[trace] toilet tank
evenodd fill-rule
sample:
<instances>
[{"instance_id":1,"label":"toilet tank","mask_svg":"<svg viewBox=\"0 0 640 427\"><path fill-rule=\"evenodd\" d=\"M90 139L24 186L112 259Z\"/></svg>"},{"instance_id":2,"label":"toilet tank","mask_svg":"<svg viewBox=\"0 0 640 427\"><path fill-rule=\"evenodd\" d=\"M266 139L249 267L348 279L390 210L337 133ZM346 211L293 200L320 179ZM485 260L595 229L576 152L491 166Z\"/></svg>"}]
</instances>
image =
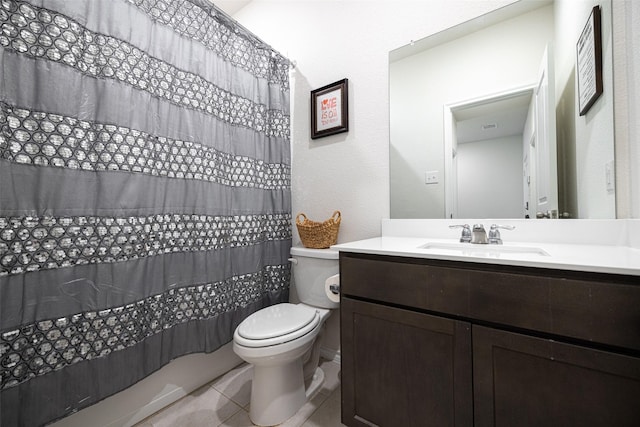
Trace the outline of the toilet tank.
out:
<instances>
[{"instance_id":1,"label":"toilet tank","mask_svg":"<svg viewBox=\"0 0 640 427\"><path fill-rule=\"evenodd\" d=\"M327 296L325 292L325 282L327 278L339 273L339 252L331 249L313 249L301 247L292 247L290 253L292 257L292 271L294 284L298 297L302 303L312 306L330 309L338 308L339 303L331 301Z\"/></svg>"}]
</instances>

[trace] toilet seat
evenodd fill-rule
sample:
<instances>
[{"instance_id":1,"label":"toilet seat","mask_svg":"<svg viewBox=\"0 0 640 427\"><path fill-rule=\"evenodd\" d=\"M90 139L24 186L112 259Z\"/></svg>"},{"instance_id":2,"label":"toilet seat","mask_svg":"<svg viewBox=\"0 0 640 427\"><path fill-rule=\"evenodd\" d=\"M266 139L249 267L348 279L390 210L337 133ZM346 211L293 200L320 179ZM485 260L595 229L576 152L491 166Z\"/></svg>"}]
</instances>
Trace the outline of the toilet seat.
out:
<instances>
[{"instance_id":1,"label":"toilet seat","mask_svg":"<svg viewBox=\"0 0 640 427\"><path fill-rule=\"evenodd\" d=\"M292 341L305 335L317 327L321 320L319 312L313 308L300 304L281 303L261 309L247 317L238 327L234 335L235 343L248 347L266 347Z\"/></svg>"}]
</instances>

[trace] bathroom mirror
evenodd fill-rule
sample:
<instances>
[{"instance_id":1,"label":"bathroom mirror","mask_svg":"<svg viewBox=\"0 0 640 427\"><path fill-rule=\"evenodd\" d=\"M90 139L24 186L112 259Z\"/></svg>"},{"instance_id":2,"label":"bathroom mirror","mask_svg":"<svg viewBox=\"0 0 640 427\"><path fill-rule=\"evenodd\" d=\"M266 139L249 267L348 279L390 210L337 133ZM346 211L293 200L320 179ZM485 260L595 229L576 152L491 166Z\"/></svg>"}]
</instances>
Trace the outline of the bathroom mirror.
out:
<instances>
[{"instance_id":1,"label":"bathroom mirror","mask_svg":"<svg viewBox=\"0 0 640 427\"><path fill-rule=\"evenodd\" d=\"M574 218L615 218L615 190L613 186L613 108L610 1L532 1L522 0L472 20L394 50L389 55L390 115L390 218L536 218L536 214ZM580 117L575 106L575 43L592 8L596 3L601 6L605 94L585 117ZM548 147L549 155L544 162L535 156L541 145L532 138L532 127L543 120L531 118L530 106L534 102L546 54L548 62L551 94L556 99L549 108L548 122L556 122L555 144ZM545 193L541 188L558 190Z\"/></svg>"}]
</instances>

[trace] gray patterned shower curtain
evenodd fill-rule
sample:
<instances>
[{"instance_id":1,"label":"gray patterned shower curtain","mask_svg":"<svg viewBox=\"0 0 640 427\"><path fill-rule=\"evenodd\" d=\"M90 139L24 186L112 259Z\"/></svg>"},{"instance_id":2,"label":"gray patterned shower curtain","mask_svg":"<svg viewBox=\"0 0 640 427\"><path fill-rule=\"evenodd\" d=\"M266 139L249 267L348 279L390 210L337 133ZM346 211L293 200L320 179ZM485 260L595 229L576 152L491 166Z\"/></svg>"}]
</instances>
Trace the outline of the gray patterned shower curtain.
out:
<instances>
[{"instance_id":1,"label":"gray patterned shower curtain","mask_svg":"<svg viewBox=\"0 0 640 427\"><path fill-rule=\"evenodd\" d=\"M0 426L40 426L92 404L135 383L177 357L194 352L211 352L230 341L237 324L256 309L288 299L290 268L287 261L291 240L289 113L289 61L227 17L206 0L0 0Z\"/></svg>"}]
</instances>

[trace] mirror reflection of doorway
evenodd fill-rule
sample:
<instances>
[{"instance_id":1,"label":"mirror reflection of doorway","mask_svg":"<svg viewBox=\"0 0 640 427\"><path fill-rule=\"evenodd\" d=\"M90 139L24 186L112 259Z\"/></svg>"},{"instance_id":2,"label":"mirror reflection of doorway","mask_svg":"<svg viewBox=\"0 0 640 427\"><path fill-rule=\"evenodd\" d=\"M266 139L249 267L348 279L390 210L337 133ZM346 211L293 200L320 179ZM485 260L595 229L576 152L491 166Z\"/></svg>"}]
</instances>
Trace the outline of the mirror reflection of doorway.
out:
<instances>
[{"instance_id":1,"label":"mirror reflection of doorway","mask_svg":"<svg viewBox=\"0 0 640 427\"><path fill-rule=\"evenodd\" d=\"M454 146L452 162L455 173L452 177L456 183L456 196L454 218L522 218L526 216L529 202L525 195L525 183L531 183L531 178L523 173L527 168L530 157L528 145L525 141L526 125L531 123L531 114L530 109L533 89L520 91L485 100L481 104L461 105L452 109L455 131Z\"/></svg>"},{"instance_id":2,"label":"mirror reflection of doorway","mask_svg":"<svg viewBox=\"0 0 640 427\"><path fill-rule=\"evenodd\" d=\"M558 210L555 99L553 87L549 82L553 81L553 68L551 60L551 48L547 47L540 65L539 78L535 85L507 90L501 93L444 106L445 163L445 209L447 218L518 218L557 217Z\"/></svg>"}]
</instances>

